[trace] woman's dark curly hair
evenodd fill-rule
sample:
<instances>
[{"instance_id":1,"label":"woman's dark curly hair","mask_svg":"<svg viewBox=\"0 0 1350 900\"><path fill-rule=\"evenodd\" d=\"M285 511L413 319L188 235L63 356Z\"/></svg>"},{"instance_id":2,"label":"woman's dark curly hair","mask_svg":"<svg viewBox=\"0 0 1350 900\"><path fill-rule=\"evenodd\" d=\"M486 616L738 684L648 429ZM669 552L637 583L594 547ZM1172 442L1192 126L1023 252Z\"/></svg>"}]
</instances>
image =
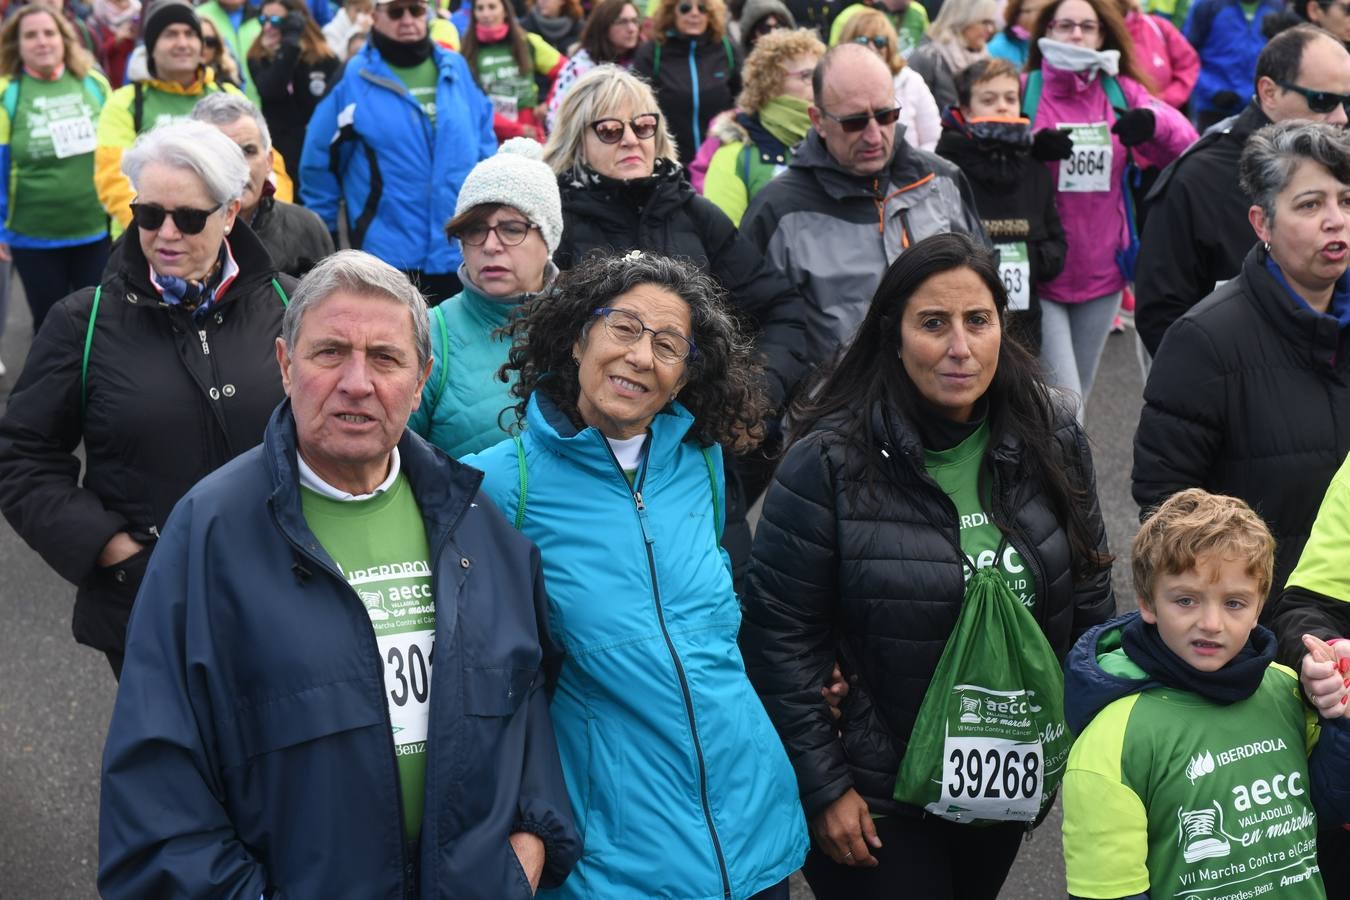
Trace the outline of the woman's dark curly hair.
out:
<instances>
[{"instance_id":1,"label":"woman's dark curly hair","mask_svg":"<svg viewBox=\"0 0 1350 900\"><path fill-rule=\"evenodd\" d=\"M695 421L688 438L704 446L719 444L744 446L746 435L758 435L767 401L762 386L762 372L751 344L724 301L724 293L716 282L688 263L636 250L624 257L593 255L572 270L559 276L550 288L527 301L505 330L514 342L498 377L509 383L517 372L511 394L520 399L514 408L519 423L524 421L529 396L539 388L580 428L585 427L577 408L580 386L572 349L577 340L584 344L597 319L592 310L611 305L617 297L643 284L663 288L684 299L689 306L695 352L686 362L685 380L678 399L692 414Z\"/></svg>"},{"instance_id":2,"label":"woman's dark curly hair","mask_svg":"<svg viewBox=\"0 0 1350 900\"><path fill-rule=\"evenodd\" d=\"M910 247L891 265L883 277L852 343L831 369L824 371L813 389L805 390L794 408L793 441L802 438L827 416L847 413L846 437L864 456L867 481L872 488L888 481L884 458L876 451L888 437L874 432L871 410L879 406L887 415L897 412L912 424L923 420L924 402L897 353L904 313L913 294L932 276L965 268L977 275L991 293L1002 326L1006 324L1008 297L992 252L964 233L932 235ZM1084 579L1110 565L1111 557L1098 552L1096 537L1084 511L1093 504L1079 475L1082 460L1071 458L1056 437L1058 404L1040 378L1035 360L1016 341L1006 338L1006 327L998 354L995 374L986 392L990 435L988 455L998 448L1004 435L1013 434L1021 443L1024 476L1042 485L1069 539L1076 579ZM1013 527L993 509L994 523L1007 532Z\"/></svg>"}]
</instances>

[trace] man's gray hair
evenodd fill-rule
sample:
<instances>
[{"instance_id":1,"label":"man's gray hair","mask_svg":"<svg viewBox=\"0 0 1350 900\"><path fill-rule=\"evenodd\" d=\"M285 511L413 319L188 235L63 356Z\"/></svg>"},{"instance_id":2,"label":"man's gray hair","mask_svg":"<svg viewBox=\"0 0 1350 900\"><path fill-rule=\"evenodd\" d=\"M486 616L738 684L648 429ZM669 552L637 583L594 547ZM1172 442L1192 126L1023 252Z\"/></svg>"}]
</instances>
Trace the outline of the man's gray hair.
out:
<instances>
[{"instance_id":1,"label":"man's gray hair","mask_svg":"<svg viewBox=\"0 0 1350 900\"><path fill-rule=\"evenodd\" d=\"M260 109L244 96L221 91L207 94L197 102L190 114L191 119L217 126L229 126L245 116L252 117L259 130L262 140L262 151L266 152L272 148L272 140L266 120Z\"/></svg>"},{"instance_id":2,"label":"man's gray hair","mask_svg":"<svg viewBox=\"0 0 1350 900\"><path fill-rule=\"evenodd\" d=\"M334 294L341 293L389 298L407 306L412 317L413 333L419 366L424 366L431 357L431 346L427 305L421 293L401 271L366 252L355 250L342 250L325 258L301 279L284 314L281 335L290 354L296 346L303 317L308 310Z\"/></svg>"},{"instance_id":3,"label":"man's gray hair","mask_svg":"<svg viewBox=\"0 0 1350 900\"><path fill-rule=\"evenodd\" d=\"M240 198L249 182L249 171L240 148L216 128L201 122L186 120L163 124L140 136L123 158L121 168L137 191L141 189L141 177L145 166L155 163L174 169L190 171L199 177L212 201L223 206Z\"/></svg>"},{"instance_id":4,"label":"man's gray hair","mask_svg":"<svg viewBox=\"0 0 1350 900\"><path fill-rule=\"evenodd\" d=\"M1299 120L1290 120L1261 128L1248 138L1239 162L1239 183L1254 205L1260 206L1270 227L1275 221L1276 198L1287 186L1298 166L1305 161L1312 161L1324 167L1342 184L1350 186L1350 136L1345 129L1333 125Z\"/></svg>"}]
</instances>

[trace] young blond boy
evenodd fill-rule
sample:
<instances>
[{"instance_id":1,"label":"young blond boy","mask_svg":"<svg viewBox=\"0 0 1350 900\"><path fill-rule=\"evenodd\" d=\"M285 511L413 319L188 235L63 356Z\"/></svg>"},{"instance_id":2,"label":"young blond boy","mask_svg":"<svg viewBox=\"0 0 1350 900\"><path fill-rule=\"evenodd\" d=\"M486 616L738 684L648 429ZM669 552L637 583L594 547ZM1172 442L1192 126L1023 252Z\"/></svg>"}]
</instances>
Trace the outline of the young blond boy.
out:
<instances>
[{"instance_id":1,"label":"young blond boy","mask_svg":"<svg viewBox=\"0 0 1350 900\"><path fill-rule=\"evenodd\" d=\"M1140 610L1096 628L1081 637L1066 662L1066 713L1077 735L1064 781L1064 847L1069 893L1080 898L1195 898L1199 900L1244 900L1266 896L1280 900L1324 900L1316 853L1317 820L1312 797L1308 758L1320 733L1317 718L1301 701L1298 676L1274 662L1276 636L1257 623L1273 575L1274 541L1263 521L1242 501L1193 489L1175 494L1145 521L1133 543L1133 576ZM1345 779L1329 758L1321 749L1311 761L1319 778ZM1343 718L1335 724L1336 744L1347 733Z\"/></svg>"}]
</instances>

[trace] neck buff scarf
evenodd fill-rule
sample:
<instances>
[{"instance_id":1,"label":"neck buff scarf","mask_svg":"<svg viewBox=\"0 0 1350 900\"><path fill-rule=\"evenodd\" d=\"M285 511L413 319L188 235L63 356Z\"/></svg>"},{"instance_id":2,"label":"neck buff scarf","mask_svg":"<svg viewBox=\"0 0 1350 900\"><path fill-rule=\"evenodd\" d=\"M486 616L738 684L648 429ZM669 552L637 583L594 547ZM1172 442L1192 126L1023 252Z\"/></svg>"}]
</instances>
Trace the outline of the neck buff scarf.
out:
<instances>
[{"instance_id":1,"label":"neck buff scarf","mask_svg":"<svg viewBox=\"0 0 1350 900\"><path fill-rule=\"evenodd\" d=\"M487 26L479 25L475 26L475 33L478 41L483 44L490 44L497 43L505 39L509 33L509 24L503 23L497 26Z\"/></svg>"},{"instance_id":2,"label":"neck buff scarf","mask_svg":"<svg viewBox=\"0 0 1350 900\"><path fill-rule=\"evenodd\" d=\"M787 95L780 95L769 100L759 112L759 121L769 133L786 147L792 147L801 142L811 126L808 102L799 98Z\"/></svg>"},{"instance_id":3,"label":"neck buff scarf","mask_svg":"<svg viewBox=\"0 0 1350 900\"><path fill-rule=\"evenodd\" d=\"M978 61L989 58L987 47L976 51L968 49L959 36L951 36L933 40L933 45L936 51L947 64L953 76Z\"/></svg>"},{"instance_id":4,"label":"neck buff scarf","mask_svg":"<svg viewBox=\"0 0 1350 900\"><path fill-rule=\"evenodd\" d=\"M432 43L429 37L425 37L420 41L408 43L394 40L386 36L376 29L372 29L369 34L372 43L381 56L389 65L400 68L413 68L426 60L432 55Z\"/></svg>"},{"instance_id":5,"label":"neck buff scarf","mask_svg":"<svg viewBox=\"0 0 1350 900\"><path fill-rule=\"evenodd\" d=\"M1066 71L1089 74L1098 72L1104 75L1115 76L1119 73L1120 52L1116 50L1099 51L1042 37L1037 43L1045 63L1054 68Z\"/></svg>"},{"instance_id":6,"label":"neck buff scarf","mask_svg":"<svg viewBox=\"0 0 1350 900\"><path fill-rule=\"evenodd\" d=\"M1202 672L1188 665L1167 647L1155 626L1145 623L1142 618L1133 618L1122 630L1122 645L1129 658L1152 677L1168 686L1197 694L1215 703L1226 705L1245 699L1253 694L1259 686L1269 665L1273 661L1277 642L1274 633L1263 627L1254 628L1248 641L1235 657L1216 672Z\"/></svg>"}]
</instances>

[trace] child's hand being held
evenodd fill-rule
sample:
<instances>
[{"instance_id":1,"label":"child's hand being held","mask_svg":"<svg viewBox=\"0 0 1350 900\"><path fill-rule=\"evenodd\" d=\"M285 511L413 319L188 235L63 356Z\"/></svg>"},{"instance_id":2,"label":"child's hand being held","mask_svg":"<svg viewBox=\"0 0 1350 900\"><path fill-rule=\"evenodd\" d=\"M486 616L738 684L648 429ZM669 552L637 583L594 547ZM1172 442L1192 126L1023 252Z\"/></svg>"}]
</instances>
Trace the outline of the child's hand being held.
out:
<instances>
[{"instance_id":1,"label":"child's hand being held","mask_svg":"<svg viewBox=\"0 0 1350 900\"><path fill-rule=\"evenodd\" d=\"M1309 652L1304 656L1301 667L1300 680L1305 694L1323 718L1337 718L1345 715L1350 694L1350 678L1346 678L1346 672L1350 667L1350 653L1343 654L1340 649L1310 634L1304 634L1301 639ZM1342 646L1350 642L1341 642Z\"/></svg>"}]
</instances>

